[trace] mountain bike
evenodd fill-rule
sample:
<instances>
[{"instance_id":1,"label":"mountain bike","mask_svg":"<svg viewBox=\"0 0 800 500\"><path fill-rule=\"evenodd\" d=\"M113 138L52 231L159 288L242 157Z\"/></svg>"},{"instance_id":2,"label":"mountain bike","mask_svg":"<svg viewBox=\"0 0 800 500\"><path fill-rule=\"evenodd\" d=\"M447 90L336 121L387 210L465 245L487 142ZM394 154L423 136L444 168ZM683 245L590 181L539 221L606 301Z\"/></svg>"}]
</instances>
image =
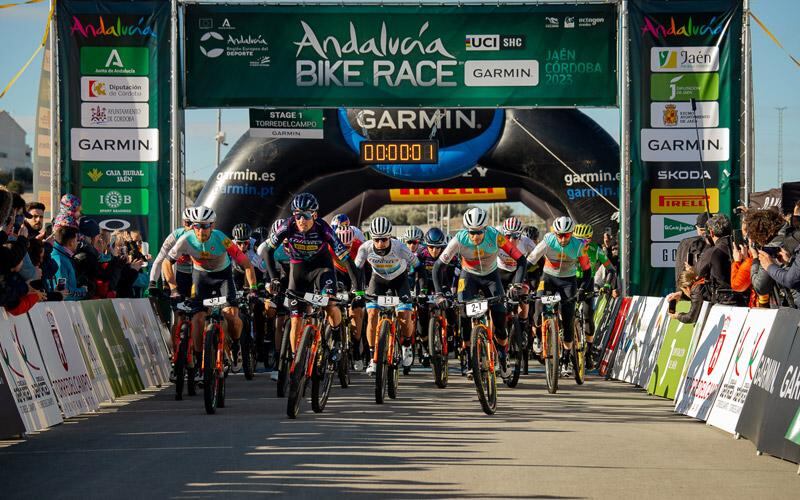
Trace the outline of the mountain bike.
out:
<instances>
[{"instance_id":1,"label":"mountain bike","mask_svg":"<svg viewBox=\"0 0 800 500\"><path fill-rule=\"evenodd\" d=\"M449 353L448 336L448 332L451 327L448 323L446 312L450 305L447 299L440 305L433 305L430 310L430 316L428 330L428 339L429 351L433 369L434 381L437 387L442 388L446 388L448 383L448 359Z\"/></svg>"},{"instance_id":2,"label":"mountain bike","mask_svg":"<svg viewBox=\"0 0 800 500\"><path fill-rule=\"evenodd\" d=\"M239 344L240 344L240 351L238 355L242 358L242 370L246 380L251 380L254 378L257 361L256 332L254 319L256 314L255 309L263 304L259 298L253 297L248 302L247 307L243 307L239 309L243 326Z\"/></svg>"},{"instance_id":3,"label":"mountain bike","mask_svg":"<svg viewBox=\"0 0 800 500\"><path fill-rule=\"evenodd\" d=\"M399 382L399 367L401 363L401 346L397 331L397 323L396 308L400 303L400 298L396 296L375 296L365 295L367 299L377 303L379 308L378 335L378 340L373 359L376 365L375 378L375 400L377 404L382 404L387 394L392 399L396 399Z\"/></svg>"},{"instance_id":4,"label":"mountain bike","mask_svg":"<svg viewBox=\"0 0 800 500\"><path fill-rule=\"evenodd\" d=\"M497 404L497 391L495 370L497 362L497 351L494 341L493 330L487 313L491 304L502 301L504 297L494 297L487 299L481 299L457 302L464 306L466 314L471 320L472 324L471 339L471 357L473 380L481 407L486 414L491 415L496 412Z\"/></svg>"},{"instance_id":5,"label":"mountain bike","mask_svg":"<svg viewBox=\"0 0 800 500\"><path fill-rule=\"evenodd\" d=\"M226 297L215 297L203 300L202 305L211 310L206 320L206 326L203 333L203 350L202 367L205 410L209 414L214 414L217 408L225 408L225 390L226 366L228 362L225 346L225 335L221 325L225 320L222 310L229 305Z\"/></svg>"},{"instance_id":6,"label":"mountain bike","mask_svg":"<svg viewBox=\"0 0 800 500\"><path fill-rule=\"evenodd\" d=\"M192 396L196 395L194 383L195 371L196 370L193 358L193 345L191 333L191 318L195 311L191 304L184 301L173 305L173 309L175 313L175 325L173 329L173 348L172 359L176 390L175 396L175 400L182 400L183 387L188 377L187 395Z\"/></svg>"},{"instance_id":7,"label":"mountain bike","mask_svg":"<svg viewBox=\"0 0 800 500\"><path fill-rule=\"evenodd\" d=\"M574 323L574 338L570 356L572 362L574 378L578 385L582 385L585 380L587 348L586 336L589 328L584 317L584 312L587 307L585 299L598 295L592 292L579 291L575 299L576 301ZM589 321L593 321L590 317Z\"/></svg>"},{"instance_id":8,"label":"mountain bike","mask_svg":"<svg viewBox=\"0 0 800 500\"><path fill-rule=\"evenodd\" d=\"M517 386L522 370L527 352L527 339L522 331L518 311L518 307L522 299L517 297L514 286L512 286L505 295L504 299L506 311L506 323L508 330L508 346L507 363L511 364L511 376L502 378L507 387L513 388Z\"/></svg>"},{"instance_id":9,"label":"mountain bike","mask_svg":"<svg viewBox=\"0 0 800 500\"><path fill-rule=\"evenodd\" d=\"M558 391L559 363L561 356L561 344L560 340L561 324L561 319L560 306L561 298L559 294L546 294L539 298L543 306L541 330L542 330L542 356L544 360L546 385L549 393L554 394Z\"/></svg>"},{"instance_id":10,"label":"mountain bike","mask_svg":"<svg viewBox=\"0 0 800 500\"><path fill-rule=\"evenodd\" d=\"M350 375L349 371L352 363L351 354L351 322L350 309L348 306L350 302L350 295L347 291L340 290L336 295L342 318L341 327L341 350L337 364L337 371L341 388L345 388L349 387L350 381Z\"/></svg>"}]
</instances>

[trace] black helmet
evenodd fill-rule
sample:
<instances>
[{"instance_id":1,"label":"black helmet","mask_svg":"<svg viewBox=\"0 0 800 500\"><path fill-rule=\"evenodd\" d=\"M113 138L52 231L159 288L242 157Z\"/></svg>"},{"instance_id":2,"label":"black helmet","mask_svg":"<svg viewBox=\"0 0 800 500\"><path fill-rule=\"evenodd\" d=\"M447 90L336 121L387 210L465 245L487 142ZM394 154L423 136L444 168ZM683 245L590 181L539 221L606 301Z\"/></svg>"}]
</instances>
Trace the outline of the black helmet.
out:
<instances>
[{"instance_id":1,"label":"black helmet","mask_svg":"<svg viewBox=\"0 0 800 500\"><path fill-rule=\"evenodd\" d=\"M443 247L447 244L445 235L442 230L437 227L433 227L426 232L424 236L424 242L426 246L435 248L439 247Z\"/></svg>"},{"instance_id":2,"label":"black helmet","mask_svg":"<svg viewBox=\"0 0 800 500\"><path fill-rule=\"evenodd\" d=\"M524 235L532 240L538 240L539 236L539 231L537 227L533 226L527 226L523 228L523 233Z\"/></svg>"},{"instance_id":3,"label":"black helmet","mask_svg":"<svg viewBox=\"0 0 800 500\"><path fill-rule=\"evenodd\" d=\"M245 223L241 223L234 226L232 232L232 237L235 242L240 242L249 241L252 232L251 227Z\"/></svg>"},{"instance_id":4,"label":"black helmet","mask_svg":"<svg viewBox=\"0 0 800 500\"><path fill-rule=\"evenodd\" d=\"M296 195L291 202L291 211L316 212L319 208L318 202L315 196L310 193L304 192Z\"/></svg>"}]
</instances>

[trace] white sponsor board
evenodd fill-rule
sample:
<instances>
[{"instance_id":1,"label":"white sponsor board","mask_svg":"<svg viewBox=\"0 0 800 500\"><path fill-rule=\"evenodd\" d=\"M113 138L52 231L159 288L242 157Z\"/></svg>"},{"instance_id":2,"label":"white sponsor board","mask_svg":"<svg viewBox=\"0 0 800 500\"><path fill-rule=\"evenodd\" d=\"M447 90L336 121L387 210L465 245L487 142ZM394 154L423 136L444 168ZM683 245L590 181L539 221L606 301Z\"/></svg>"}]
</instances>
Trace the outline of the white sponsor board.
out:
<instances>
[{"instance_id":1,"label":"white sponsor board","mask_svg":"<svg viewBox=\"0 0 800 500\"><path fill-rule=\"evenodd\" d=\"M742 327L740 335L735 347L712 409L708 417L707 423L730 433L735 433L737 424L755 373L770 335L773 323L777 314L778 309L750 309Z\"/></svg>"},{"instance_id":2,"label":"white sponsor board","mask_svg":"<svg viewBox=\"0 0 800 500\"><path fill-rule=\"evenodd\" d=\"M65 418L71 417L94 411L99 407L99 401L95 394L94 387L88 372L75 335L71 319L63 302L48 302L38 304L30 310L29 314L51 383Z\"/></svg>"},{"instance_id":3,"label":"white sponsor board","mask_svg":"<svg viewBox=\"0 0 800 500\"><path fill-rule=\"evenodd\" d=\"M715 101L701 101L696 103L696 110L693 111L690 102L651 102L651 127L656 128L694 128L696 122L698 127L703 128L714 128L718 126L719 122L719 103Z\"/></svg>"},{"instance_id":4,"label":"white sponsor board","mask_svg":"<svg viewBox=\"0 0 800 500\"><path fill-rule=\"evenodd\" d=\"M159 160L159 138L158 129L134 129L71 128L71 160L76 161L121 161L154 162Z\"/></svg>"},{"instance_id":5,"label":"white sponsor board","mask_svg":"<svg viewBox=\"0 0 800 500\"><path fill-rule=\"evenodd\" d=\"M639 364L638 372L635 376L633 382L636 385L645 388L648 386L650 377L654 370L657 360L660 348L664 338L669 320L668 312L669 306L668 301L663 300L656 314L656 320L646 335L641 348L642 352Z\"/></svg>"},{"instance_id":6,"label":"white sponsor board","mask_svg":"<svg viewBox=\"0 0 800 500\"><path fill-rule=\"evenodd\" d=\"M618 358L622 365L621 371L619 379L633 384L638 376L640 364L643 358L649 332L655 330L658 319L657 315L662 308L663 298L653 297L646 297L642 306L637 312L638 316L637 320L629 334L625 340L625 356L624 360Z\"/></svg>"},{"instance_id":7,"label":"white sponsor board","mask_svg":"<svg viewBox=\"0 0 800 500\"><path fill-rule=\"evenodd\" d=\"M63 419L27 315L10 316L3 308L0 312L0 364L4 371L18 410L27 432L38 431L61 423Z\"/></svg>"},{"instance_id":8,"label":"white sponsor board","mask_svg":"<svg viewBox=\"0 0 800 500\"><path fill-rule=\"evenodd\" d=\"M715 305L710 310L693 356L687 365L680 390L676 395L675 411L705 421L712 408L721 383L738 341L739 335L748 313L748 308Z\"/></svg>"},{"instance_id":9,"label":"white sponsor board","mask_svg":"<svg viewBox=\"0 0 800 500\"><path fill-rule=\"evenodd\" d=\"M651 129L641 129L641 137L642 161L675 162L699 162L701 152L703 161L728 161L730 155L729 140L731 131L727 128L682 129Z\"/></svg>"},{"instance_id":10,"label":"white sponsor board","mask_svg":"<svg viewBox=\"0 0 800 500\"><path fill-rule=\"evenodd\" d=\"M535 60L482 60L478 61L466 61L464 71L465 85L469 87L503 87L507 86L518 87L530 87L539 85L539 63Z\"/></svg>"},{"instance_id":11,"label":"white sponsor board","mask_svg":"<svg viewBox=\"0 0 800 500\"><path fill-rule=\"evenodd\" d=\"M675 266L677 251L679 243L675 242L669 242L665 243L651 243L651 249L650 253L651 259L651 266L658 268L674 268Z\"/></svg>"},{"instance_id":12,"label":"white sponsor board","mask_svg":"<svg viewBox=\"0 0 800 500\"><path fill-rule=\"evenodd\" d=\"M112 302L122 328L125 338L130 345L136 367L140 377L145 387L152 387L160 384L160 383L148 351L146 337L137 323L137 319L131 307L130 301L125 299L113 299Z\"/></svg>"},{"instance_id":13,"label":"white sponsor board","mask_svg":"<svg viewBox=\"0 0 800 500\"><path fill-rule=\"evenodd\" d=\"M69 314L73 332L81 351L88 374L94 386L95 394L99 402L114 402L113 391L92 336L86 324L82 309L79 302L64 302L64 304Z\"/></svg>"},{"instance_id":14,"label":"white sponsor board","mask_svg":"<svg viewBox=\"0 0 800 500\"><path fill-rule=\"evenodd\" d=\"M685 46L681 47L651 47L650 68L652 72L713 72L719 70L719 49L715 46Z\"/></svg>"},{"instance_id":15,"label":"white sponsor board","mask_svg":"<svg viewBox=\"0 0 800 500\"><path fill-rule=\"evenodd\" d=\"M154 363L153 368L162 384L168 383L171 366L171 346L164 341L162 326L163 326L157 316L149 299L131 299L130 301L138 322L147 339L147 344L148 351ZM167 338L170 335L167 329Z\"/></svg>"},{"instance_id":16,"label":"white sponsor board","mask_svg":"<svg viewBox=\"0 0 800 500\"><path fill-rule=\"evenodd\" d=\"M651 240L665 242L679 242L686 238L697 235L695 224L697 219L696 215L677 214L673 215L663 215L660 214L651 216Z\"/></svg>"},{"instance_id":17,"label":"white sponsor board","mask_svg":"<svg viewBox=\"0 0 800 500\"><path fill-rule=\"evenodd\" d=\"M629 350L635 345L629 340L635 337L640 320L639 319L645 307L646 297L638 296L633 297L627 314L625 318L625 322L621 333L616 345L613 364L611 371L611 378L621 380L624 366L624 362Z\"/></svg>"},{"instance_id":18,"label":"white sponsor board","mask_svg":"<svg viewBox=\"0 0 800 500\"><path fill-rule=\"evenodd\" d=\"M81 101L115 102L149 102L149 77L119 77L91 76L81 78Z\"/></svg>"},{"instance_id":19,"label":"white sponsor board","mask_svg":"<svg viewBox=\"0 0 800 500\"><path fill-rule=\"evenodd\" d=\"M149 103L115 103L99 102L97 103L81 103L81 123L82 127L123 128L129 127L134 128L146 128L149 124Z\"/></svg>"}]
</instances>

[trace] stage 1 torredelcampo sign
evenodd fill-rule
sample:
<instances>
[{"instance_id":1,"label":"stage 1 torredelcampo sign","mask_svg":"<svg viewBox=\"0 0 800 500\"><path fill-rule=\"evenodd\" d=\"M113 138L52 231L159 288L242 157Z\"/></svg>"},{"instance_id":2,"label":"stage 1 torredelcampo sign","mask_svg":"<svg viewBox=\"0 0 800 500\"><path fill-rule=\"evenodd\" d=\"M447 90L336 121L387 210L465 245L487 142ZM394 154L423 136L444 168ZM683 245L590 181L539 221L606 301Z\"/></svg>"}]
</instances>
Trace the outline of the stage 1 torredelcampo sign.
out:
<instances>
[{"instance_id":1,"label":"stage 1 torredelcampo sign","mask_svg":"<svg viewBox=\"0 0 800 500\"><path fill-rule=\"evenodd\" d=\"M252 106L353 107L417 107L616 106L616 6L612 4L544 5L316 5L221 5L192 3L185 6L186 56L186 107Z\"/></svg>"},{"instance_id":2,"label":"stage 1 torredelcampo sign","mask_svg":"<svg viewBox=\"0 0 800 500\"><path fill-rule=\"evenodd\" d=\"M284 138L317 139L323 139L323 111L319 109L249 109L250 121L250 136L255 137Z\"/></svg>"}]
</instances>

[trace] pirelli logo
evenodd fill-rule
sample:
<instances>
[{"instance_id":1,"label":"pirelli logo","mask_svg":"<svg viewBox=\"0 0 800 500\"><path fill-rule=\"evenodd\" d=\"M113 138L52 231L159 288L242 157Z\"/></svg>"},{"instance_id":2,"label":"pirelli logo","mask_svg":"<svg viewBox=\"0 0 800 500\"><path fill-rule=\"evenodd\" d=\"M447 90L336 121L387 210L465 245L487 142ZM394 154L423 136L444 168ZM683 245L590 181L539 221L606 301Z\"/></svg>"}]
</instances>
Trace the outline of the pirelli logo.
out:
<instances>
[{"instance_id":1,"label":"pirelli logo","mask_svg":"<svg viewBox=\"0 0 800 500\"><path fill-rule=\"evenodd\" d=\"M463 201L501 201L507 199L506 188L500 187L487 187L483 188L412 188L390 189L389 192L391 201L398 202L429 202L436 201L440 202Z\"/></svg>"},{"instance_id":2,"label":"pirelli logo","mask_svg":"<svg viewBox=\"0 0 800 500\"><path fill-rule=\"evenodd\" d=\"M719 211L719 189L715 188L710 188L704 191L701 187L692 189L655 189L651 190L651 212L655 214L663 213L668 214L696 214L706 211L708 202L708 209L711 213L715 213Z\"/></svg>"}]
</instances>

